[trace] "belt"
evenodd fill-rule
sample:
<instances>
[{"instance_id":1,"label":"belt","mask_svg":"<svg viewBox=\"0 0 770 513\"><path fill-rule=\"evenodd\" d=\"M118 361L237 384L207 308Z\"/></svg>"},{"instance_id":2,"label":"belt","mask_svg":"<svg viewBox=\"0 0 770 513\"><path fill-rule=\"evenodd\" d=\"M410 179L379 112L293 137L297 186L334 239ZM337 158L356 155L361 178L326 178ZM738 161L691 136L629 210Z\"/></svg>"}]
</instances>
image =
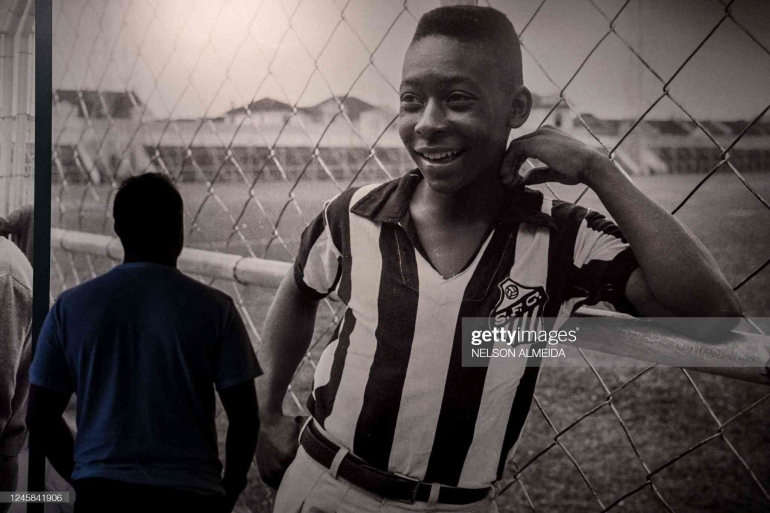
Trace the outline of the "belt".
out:
<instances>
[{"instance_id":1,"label":"belt","mask_svg":"<svg viewBox=\"0 0 770 513\"><path fill-rule=\"evenodd\" d=\"M349 453L340 461L337 471L337 476L341 477L357 486L385 498L411 503L418 502L429 502L432 484L408 479L377 469L357 457ZM310 420L302 434L300 442L307 454L319 463L330 469L340 449L337 445L325 438ZM450 487L442 485L439 490L437 502L447 504L468 504L482 500L490 492L491 488L474 489Z\"/></svg>"}]
</instances>

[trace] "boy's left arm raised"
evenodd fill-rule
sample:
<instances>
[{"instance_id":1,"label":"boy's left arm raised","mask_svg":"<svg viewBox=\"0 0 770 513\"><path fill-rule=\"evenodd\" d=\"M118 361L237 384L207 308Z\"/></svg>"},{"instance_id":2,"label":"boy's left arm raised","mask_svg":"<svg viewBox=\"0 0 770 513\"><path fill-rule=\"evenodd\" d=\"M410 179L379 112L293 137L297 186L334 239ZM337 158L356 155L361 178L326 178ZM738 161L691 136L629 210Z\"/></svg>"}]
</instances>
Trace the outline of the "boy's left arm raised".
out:
<instances>
[{"instance_id":1,"label":"boy's left arm raised","mask_svg":"<svg viewBox=\"0 0 770 513\"><path fill-rule=\"evenodd\" d=\"M652 317L734 318L728 321L702 319L692 325L690 334L700 338L707 338L723 334L734 327L742 313L739 299L726 280L713 257L698 239L680 222L636 187L607 157L555 128L544 126L536 131L514 140L510 145L501 170L503 183L509 185L532 185L548 182L558 182L572 185L582 183L590 187L596 194L620 228L631 247L640 266L629 277L625 290L626 296L640 315ZM534 158L544 163L544 167L533 168L518 174L517 170L527 158Z\"/></svg>"}]
</instances>

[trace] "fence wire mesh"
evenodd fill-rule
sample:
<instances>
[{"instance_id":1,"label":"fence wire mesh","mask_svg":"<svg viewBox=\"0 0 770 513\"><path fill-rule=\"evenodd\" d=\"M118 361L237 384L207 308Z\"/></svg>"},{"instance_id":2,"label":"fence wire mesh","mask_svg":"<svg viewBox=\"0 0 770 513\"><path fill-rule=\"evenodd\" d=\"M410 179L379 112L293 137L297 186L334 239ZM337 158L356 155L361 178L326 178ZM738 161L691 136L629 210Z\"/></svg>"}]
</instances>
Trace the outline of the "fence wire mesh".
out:
<instances>
[{"instance_id":1,"label":"fence wire mesh","mask_svg":"<svg viewBox=\"0 0 770 513\"><path fill-rule=\"evenodd\" d=\"M0 5L0 216L4 216L32 200L32 166L34 153L34 6L32 0L5 0Z\"/></svg>"},{"instance_id":2,"label":"fence wire mesh","mask_svg":"<svg viewBox=\"0 0 770 513\"><path fill-rule=\"evenodd\" d=\"M54 1L54 225L64 229L111 234L111 200L122 178L150 171L168 174L184 194L187 246L238 255L289 261L296 255L301 231L329 198L348 187L394 179L412 166L395 133L399 64L418 18L438 2L371 2L352 0L173 1L169 0ZM770 311L769 241L770 96L764 88L770 75L770 15L761 2L701 0L665 8L666 2L537 0L488 3L508 14L519 32L524 53L525 83L537 83L535 107L525 131L549 122L601 150L703 240L739 293L748 314L760 317ZM592 352L581 353L591 370L544 370L528 422L500 488L500 511L551 510L764 510L770 507L770 466L763 456L770 446L766 424L768 388L654 365L643 370L599 368ZM339 301L325 300L312 343L288 393L286 410L303 411L316 361L341 314ZM53 295L111 269L116 260L58 249L52 254ZM232 294L258 348L261 326L274 291L237 281L197 277ZM268 511L272 498L253 470L238 506L243 511ZM587 187L548 187L550 195L602 209ZM226 419L218 418L221 444ZM572 41L554 38L562 30Z\"/></svg>"}]
</instances>

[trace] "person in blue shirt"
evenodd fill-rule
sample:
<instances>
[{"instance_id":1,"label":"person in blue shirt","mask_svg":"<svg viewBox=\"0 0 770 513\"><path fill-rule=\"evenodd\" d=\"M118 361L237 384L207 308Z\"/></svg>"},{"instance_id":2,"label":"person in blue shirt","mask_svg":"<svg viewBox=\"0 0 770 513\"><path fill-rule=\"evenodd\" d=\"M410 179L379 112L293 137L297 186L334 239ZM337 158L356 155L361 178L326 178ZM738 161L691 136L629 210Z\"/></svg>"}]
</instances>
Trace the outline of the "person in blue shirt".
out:
<instances>
[{"instance_id":1,"label":"person in blue shirt","mask_svg":"<svg viewBox=\"0 0 770 513\"><path fill-rule=\"evenodd\" d=\"M52 465L76 490L76 512L152 510L162 505L164 512L171 502L180 511L231 511L245 483L255 450L259 426L254 378L262 374L246 329L230 296L184 275L176 266L183 244L183 199L167 177L151 173L127 179L117 192L114 205L114 227L125 250L124 261L109 272L61 294L44 322L30 370L29 429L42 443ZM229 420L224 477L219 459L215 419L215 388ZM74 439L62 416L73 391L77 397L77 435Z\"/></svg>"}]
</instances>

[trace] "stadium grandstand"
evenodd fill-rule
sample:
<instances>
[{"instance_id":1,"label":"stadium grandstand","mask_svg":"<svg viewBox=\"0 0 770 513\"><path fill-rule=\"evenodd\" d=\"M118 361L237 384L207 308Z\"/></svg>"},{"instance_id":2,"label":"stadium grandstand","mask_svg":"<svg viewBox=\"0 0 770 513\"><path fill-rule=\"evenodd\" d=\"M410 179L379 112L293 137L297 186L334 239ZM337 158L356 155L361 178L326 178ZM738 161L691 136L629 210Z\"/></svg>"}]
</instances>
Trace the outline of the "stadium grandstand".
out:
<instances>
[{"instance_id":1,"label":"stadium grandstand","mask_svg":"<svg viewBox=\"0 0 770 513\"><path fill-rule=\"evenodd\" d=\"M334 97L309 107L295 107L270 98L263 98L245 106L233 107L221 116L202 119L148 119L141 99L131 91L57 90L54 105L54 133L60 134L55 143L61 166L58 176L73 184L88 180L98 183L112 174L104 167L109 165L119 179L130 174L130 169L154 169L158 161L179 172L180 181L211 181L215 174L221 182L239 177L292 180L304 172L308 178L344 180L371 151L360 143L377 144L377 157L390 169L406 170L412 166L397 134L395 110L373 105L354 97L347 97L341 104ZM706 173L720 160L720 152L694 121L687 119L643 119L636 127L634 119L602 119L590 113L576 115L556 98L535 96L530 120L520 133L534 130L538 120L544 119L557 103L551 118L556 126L590 144L597 145L588 130L613 145L623 137L629 138L615 156L631 175ZM758 122L751 126L731 152L732 161L744 172L760 172L770 170L770 122ZM700 123L722 146L727 146L744 131L749 122L745 120L708 120ZM108 125L126 141L111 136L108 147L100 146L88 133L104 133ZM322 155L326 169L311 159L315 141L323 137ZM83 129L89 123L92 130ZM142 145L133 144L138 139Z\"/></svg>"}]
</instances>

